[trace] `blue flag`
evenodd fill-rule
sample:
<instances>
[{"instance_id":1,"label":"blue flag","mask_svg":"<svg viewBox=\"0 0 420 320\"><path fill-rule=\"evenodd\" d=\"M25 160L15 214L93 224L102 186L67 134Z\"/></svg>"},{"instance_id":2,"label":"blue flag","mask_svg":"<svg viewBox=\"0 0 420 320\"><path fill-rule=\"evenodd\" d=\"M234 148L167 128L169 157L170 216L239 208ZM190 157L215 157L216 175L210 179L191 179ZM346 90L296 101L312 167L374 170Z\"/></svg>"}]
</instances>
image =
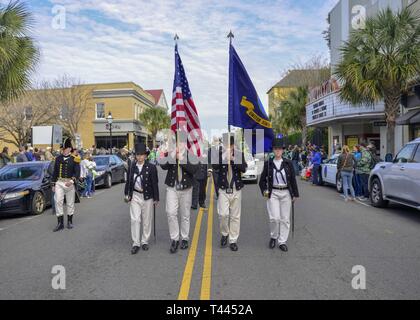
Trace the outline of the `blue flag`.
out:
<instances>
[{"instance_id":1,"label":"blue flag","mask_svg":"<svg viewBox=\"0 0 420 320\"><path fill-rule=\"evenodd\" d=\"M228 124L237 127L247 129L253 129L254 134L244 136L249 147L252 147L252 152L254 155L257 151L257 145L264 145L264 152L270 152L272 148L272 142L274 135L271 122L269 120L252 82L245 68L232 44L230 46L229 75L229 107ZM256 134L256 129L264 130L264 135Z\"/></svg>"}]
</instances>

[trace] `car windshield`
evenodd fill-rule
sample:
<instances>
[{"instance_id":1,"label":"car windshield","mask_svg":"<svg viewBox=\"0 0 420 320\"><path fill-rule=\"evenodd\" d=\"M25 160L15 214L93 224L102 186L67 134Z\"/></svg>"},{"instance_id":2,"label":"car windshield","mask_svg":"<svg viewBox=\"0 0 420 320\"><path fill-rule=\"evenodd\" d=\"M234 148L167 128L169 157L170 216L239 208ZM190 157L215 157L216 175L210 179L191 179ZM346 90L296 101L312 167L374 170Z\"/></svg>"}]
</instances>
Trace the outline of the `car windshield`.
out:
<instances>
[{"instance_id":1,"label":"car windshield","mask_svg":"<svg viewBox=\"0 0 420 320\"><path fill-rule=\"evenodd\" d=\"M111 158L107 157L98 157L93 159L97 166L105 166L109 164L109 159Z\"/></svg>"},{"instance_id":2,"label":"car windshield","mask_svg":"<svg viewBox=\"0 0 420 320\"><path fill-rule=\"evenodd\" d=\"M42 175L42 166L36 165L37 166L31 165L33 166L7 166L0 170L0 181L23 181L27 180L31 181L35 181L40 179Z\"/></svg>"}]
</instances>

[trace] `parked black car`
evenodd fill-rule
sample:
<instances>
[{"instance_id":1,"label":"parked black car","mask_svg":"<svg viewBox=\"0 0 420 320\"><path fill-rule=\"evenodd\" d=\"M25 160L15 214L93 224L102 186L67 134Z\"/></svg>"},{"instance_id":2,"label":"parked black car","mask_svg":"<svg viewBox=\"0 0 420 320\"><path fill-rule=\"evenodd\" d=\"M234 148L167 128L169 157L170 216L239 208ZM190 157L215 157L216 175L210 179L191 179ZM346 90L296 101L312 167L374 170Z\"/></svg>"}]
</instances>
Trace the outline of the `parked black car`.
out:
<instances>
[{"instance_id":1,"label":"parked black car","mask_svg":"<svg viewBox=\"0 0 420 320\"><path fill-rule=\"evenodd\" d=\"M118 182L125 182L127 178L127 172L126 165L118 156L114 155L101 155L99 156L94 156L93 159L96 164L96 171L98 174L95 179L95 186L104 186L107 188L111 188L112 184Z\"/></svg>"},{"instance_id":2,"label":"parked black car","mask_svg":"<svg viewBox=\"0 0 420 320\"><path fill-rule=\"evenodd\" d=\"M22 162L24 163L8 164L0 170L0 216L19 214L25 214L29 213L37 215L43 213L46 207L50 205L52 199L51 176L50 172L52 164L51 162Z\"/></svg>"}]
</instances>

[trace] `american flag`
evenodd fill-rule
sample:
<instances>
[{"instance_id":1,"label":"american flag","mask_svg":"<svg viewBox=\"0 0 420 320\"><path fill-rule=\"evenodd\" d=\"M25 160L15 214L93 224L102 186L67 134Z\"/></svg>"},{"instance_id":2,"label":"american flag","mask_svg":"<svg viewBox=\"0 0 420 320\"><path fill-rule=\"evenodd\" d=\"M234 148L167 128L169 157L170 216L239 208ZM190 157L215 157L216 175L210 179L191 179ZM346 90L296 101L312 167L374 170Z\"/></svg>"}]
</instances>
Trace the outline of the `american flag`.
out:
<instances>
[{"instance_id":1,"label":"american flag","mask_svg":"<svg viewBox=\"0 0 420 320\"><path fill-rule=\"evenodd\" d=\"M175 72L173 90L172 108L171 117L171 130L176 133L177 129L188 133L188 139L187 144L188 150L192 152L197 156L201 156L200 142L202 141L202 135L197 110L193 101L187 78L186 77L184 68L179 54L177 45L175 45Z\"/></svg>"}]
</instances>

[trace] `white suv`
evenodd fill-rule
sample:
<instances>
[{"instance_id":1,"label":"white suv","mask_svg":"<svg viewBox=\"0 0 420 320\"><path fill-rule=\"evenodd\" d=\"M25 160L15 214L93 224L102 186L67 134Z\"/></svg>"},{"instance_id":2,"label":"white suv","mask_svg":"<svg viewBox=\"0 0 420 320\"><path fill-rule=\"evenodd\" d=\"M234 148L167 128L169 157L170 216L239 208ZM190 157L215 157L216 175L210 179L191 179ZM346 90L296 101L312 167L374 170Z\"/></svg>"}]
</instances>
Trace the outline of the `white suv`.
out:
<instances>
[{"instance_id":1,"label":"white suv","mask_svg":"<svg viewBox=\"0 0 420 320\"><path fill-rule=\"evenodd\" d=\"M376 207L386 207L390 201L413 207L420 210L420 137L405 146L398 154L392 163L381 163L377 164L370 174L369 185L370 194L372 205Z\"/></svg>"}]
</instances>

